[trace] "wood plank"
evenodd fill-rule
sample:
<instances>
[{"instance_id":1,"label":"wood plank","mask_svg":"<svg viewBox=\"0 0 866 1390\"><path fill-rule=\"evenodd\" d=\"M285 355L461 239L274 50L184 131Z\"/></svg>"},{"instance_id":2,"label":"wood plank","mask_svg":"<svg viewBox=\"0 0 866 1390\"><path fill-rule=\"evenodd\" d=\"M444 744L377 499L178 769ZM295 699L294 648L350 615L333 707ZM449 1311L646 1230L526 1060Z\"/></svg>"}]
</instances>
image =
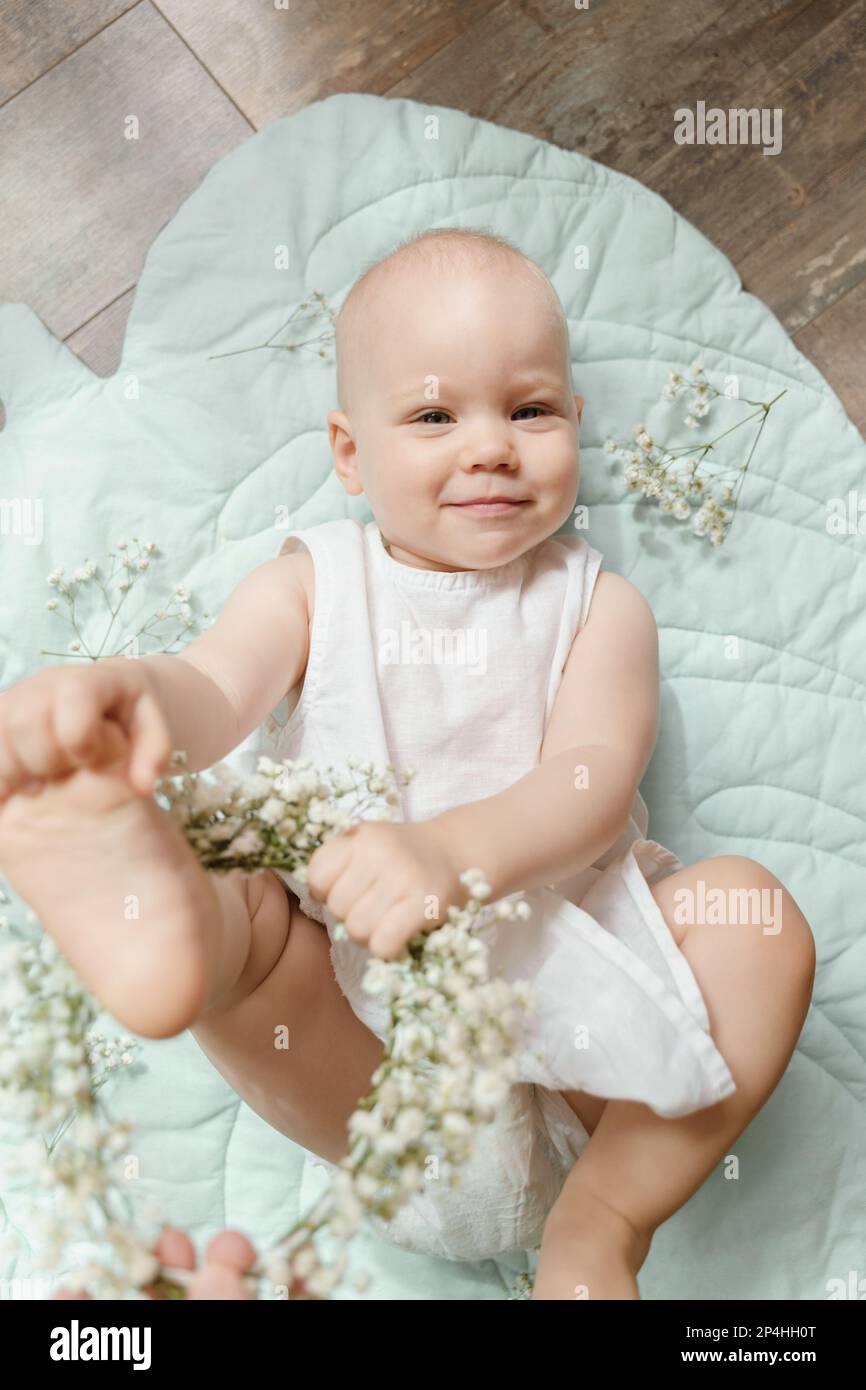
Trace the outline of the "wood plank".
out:
<instances>
[{"instance_id":1,"label":"wood plank","mask_svg":"<svg viewBox=\"0 0 866 1390\"><path fill-rule=\"evenodd\" d=\"M49 0L4 0L0 9L0 106L140 1L137 0Z\"/></svg>"},{"instance_id":2,"label":"wood plank","mask_svg":"<svg viewBox=\"0 0 866 1390\"><path fill-rule=\"evenodd\" d=\"M99 376L108 377L115 373L120 360L127 320L132 306L135 290L131 289L65 339L66 345Z\"/></svg>"},{"instance_id":3,"label":"wood plank","mask_svg":"<svg viewBox=\"0 0 866 1390\"><path fill-rule=\"evenodd\" d=\"M273 0L255 5L248 0L155 0L156 4L256 128L338 91L386 92L404 74L450 43L454 36L469 29L478 17L497 7L497 0L395 0L384 6L380 0L333 0L326 2L291 0L287 9L277 8Z\"/></svg>"},{"instance_id":4,"label":"wood plank","mask_svg":"<svg viewBox=\"0 0 866 1390\"><path fill-rule=\"evenodd\" d=\"M866 280L861 280L857 286L793 336L798 347L816 366L829 382L840 399L849 417L861 432L866 434L866 327Z\"/></svg>"},{"instance_id":5,"label":"wood plank","mask_svg":"<svg viewBox=\"0 0 866 1390\"><path fill-rule=\"evenodd\" d=\"M866 0L755 0L726 8L669 0L663 8L639 0L594 0L585 12L536 0L400 0L388 7L387 19L376 0L337 0L327 7L315 0L285 10L244 0L137 0L136 9L158 24L163 11L166 43L140 48L141 30L128 29L121 47L101 51L12 123L3 120L81 54L74 55L0 112L0 181L24 189L27 230L0 248L0 297L28 300L67 344L101 375L117 368L133 283L155 231L224 148L229 148L249 129L237 115L234 133L227 113L235 100L257 126L337 90L368 90L454 107L577 148L654 186L734 261L747 288L765 300L855 411L863 377L863 277L866 275L863 69ZM764 158L758 149L736 146L672 146L673 109L702 99L712 106L782 105L784 111L784 152ZM75 154L69 179L57 170L48 155L69 158L70 135L46 121L45 111L73 112L79 123L91 102L95 73L102 86L96 117L76 131L74 145L89 144L104 126L112 95L146 92L160 73L158 151L143 142L108 142L103 135L94 159ZM177 107L188 113L184 80L196 69L217 106L216 152L197 161L177 138ZM40 0L39 19L60 6L80 38L97 11L129 9L128 0ZM3 24L28 26L35 53L50 39L60 45L59 27L37 23L28 0L6 0ZM92 291L69 303L88 267L121 256L138 235L125 282L98 276L96 303ZM40 133L37 166L10 183L10 149ZM80 188L100 184L103 167L117 185L103 206L83 209ZM139 193L129 211L122 204L130 151L122 147L141 145L134 176ZM174 198L164 198L147 231L137 235L166 177L173 178ZM192 54L182 63L185 41L212 72L231 100L209 87ZM12 84L29 82L27 44L19 39ZM78 216L68 238L55 231L77 206ZM53 293L66 313L55 322L48 304ZM98 38L104 40L134 17L128 13ZM190 171L176 170L176 155L189 160ZM205 137L200 116L188 124ZM45 217L45 186L54 210Z\"/></svg>"},{"instance_id":6,"label":"wood plank","mask_svg":"<svg viewBox=\"0 0 866 1390\"><path fill-rule=\"evenodd\" d=\"M773 72L789 62L795 70L801 48L819 37L834 19L861 6L862 0L756 0L725 6L676 0L650 5L641 0L593 0L584 12L569 6L506 0L388 91L387 95L436 102L533 134L582 153L645 182L653 161L688 148L673 145L674 111L702 99L725 108L750 83L760 95L779 81Z\"/></svg>"},{"instance_id":7,"label":"wood plank","mask_svg":"<svg viewBox=\"0 0 866 1390\"><path fill-rule=\"evenodd\" d=\"M866 57L866 0L859 0L772 74L762 90L741 89L732 105L782 108L783 140L780 154L767 157L751 146L681 146L647 171L646 181L695 223L735 263L747 288L765 300L791 332L824 310L866 275L866 87L861 80ZM827 274L812 274L828 255L836 262Z\"/></svg>"},{"instance_id":8,"label":"wood plank","mask_svg":"<svg viewBox=\"0 0 866 1390\"><path fill-rule=\"evenodd\" d=\"M692 0L670 0L663 6L593 3L587 11L505 2L394 87L387 95L429 100L535 134L629 174L661 194L729 256L751 290L771 306L791 331L816 315L866 273L862 250L864 154L866 94L862 78L866 40L866 0L761 0L725 7L695 5ZM722 107L783 106L782 152L766 157L754 146L678 146L673 142L674 110L700 101ZM819 280L799 273L847 232L845 274L825 277L822 296L814 294ZM478 52L485 53L485 82L478 83ZM780 238L791 255L779 255Z\"/></svg>"},{"instance_id":9,"label":"wood plank","mask_svg":"<svg viewBox=\"0 0 866 1390\"><path fill-rule=\"evenodd\" d=\"M57 336L64 339L135 284L145 255L155 237L215 161L251 134L247 123L148 0L127 13L0 109L0 184L16 217L7 219L0 247L0 300L27 302ZM125 138L130 115L138 120L139 139Z\"/></svg>"},{"instance_id":10,"label":"wood plank","mask_svg":"<svg viewBox=\"0 0 866 1390\"><path fill-rule=\"evenodd\" d=\"M811 185L804 201L789 207L785 222L773 206L762 216L758 214L748 236L748 250L736 260L745 287L766 301L791 334L808 324L862 281L866 275L866 147L864 151ZM866 340L866 322L861 327L861 334Z\"/></svg>"}]
</instances>

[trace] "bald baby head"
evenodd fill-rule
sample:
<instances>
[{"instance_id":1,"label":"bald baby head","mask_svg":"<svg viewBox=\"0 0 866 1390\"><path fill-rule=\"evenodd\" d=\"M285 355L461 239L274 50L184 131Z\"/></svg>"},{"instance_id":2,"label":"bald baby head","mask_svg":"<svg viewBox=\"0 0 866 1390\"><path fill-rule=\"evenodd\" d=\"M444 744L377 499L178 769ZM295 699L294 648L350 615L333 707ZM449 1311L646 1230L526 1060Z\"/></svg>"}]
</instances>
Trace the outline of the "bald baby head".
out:
<instances>
[{"instance_id":1,"label":"bald baby head","mask_svg":"<svg viewBox=\"0 0 866 1390\"><path fill-rule=\"evenodd\" d=\"M517 280L534 296L543 314L559 336L566 374L570 376L570 348L567 321L560 301L548 277L539 266L505 238L480 230L460 228L433 228L403 241L389 254L367 267L352 287L339 312L335 323L336 343L337 393L339 406L350 418L357 414L364 396L364 381L374 356L375 335L389 332L389 306L397 295L403 307L412 302L413 286L420 281L453 280L468 276L499 276L504 292Z\"/></svg>"}]
</instances>

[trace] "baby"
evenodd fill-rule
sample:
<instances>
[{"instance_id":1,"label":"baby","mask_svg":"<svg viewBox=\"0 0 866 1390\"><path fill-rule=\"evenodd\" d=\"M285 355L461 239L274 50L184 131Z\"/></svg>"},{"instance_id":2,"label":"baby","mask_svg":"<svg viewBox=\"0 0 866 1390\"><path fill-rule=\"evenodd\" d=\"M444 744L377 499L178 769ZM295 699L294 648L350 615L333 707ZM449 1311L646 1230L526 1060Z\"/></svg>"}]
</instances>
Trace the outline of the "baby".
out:
<instances>
[{"instance_id":1,"label":"baby","mask_svg":"<svg viewBox=\"0 0 866 1390\"><path fill-rule=\"evenodd\" d=\"M0 866L103 1006L129 1030L158 1039L189 1029L228 1083L271 1125L331 1165L347 1152L346 1123L383 1055L384 1021L358 983L369 952L390 959L467 897L460 873L480 866L496 899L523 890L534 910L528 921L496 927L494 973L534 980L540 997L533 1052L476 1171L456 1232L439 1222L440 1244L402 1236L408 1246L467 1260L540 1243L534 1299L638 1298L637 1277L658 1226L696 1192L777 1086L792 1053L810 1002L816 956L811 930L789 892L754 859L724 855L687 867L646 835L646 810L637 790L658 736L658 634L648 602L626 578L600 570L601 554L566 525L578 498L581 397L573 393L567 320L548 277L513 244L480 230L433 229L403 243L356 282L336 319L338 408L327 416L336 472L349 496L365 495L375 521L340 520L294 532L234 590L213 626L181 653L42 670L0 694ZM349 754L415 771L396 822L368 821L325 843L312 858L306 886L284 873L209 875L151 792L173 749L185 749L190 771L206 769L256 736L288 693L292 714L272 745L278 758L308 754L323 768ZM703 904L773 888L781 931L703 912ZM475 635L470 662L453 639L448 660L435 657L430 637ZM273 1048L274 1027L290 1024L291 1049ZM134 925L122 913L130 892L141 905ZM330 940L341 919L349 940Z\"/></svg>"}]
</instances>

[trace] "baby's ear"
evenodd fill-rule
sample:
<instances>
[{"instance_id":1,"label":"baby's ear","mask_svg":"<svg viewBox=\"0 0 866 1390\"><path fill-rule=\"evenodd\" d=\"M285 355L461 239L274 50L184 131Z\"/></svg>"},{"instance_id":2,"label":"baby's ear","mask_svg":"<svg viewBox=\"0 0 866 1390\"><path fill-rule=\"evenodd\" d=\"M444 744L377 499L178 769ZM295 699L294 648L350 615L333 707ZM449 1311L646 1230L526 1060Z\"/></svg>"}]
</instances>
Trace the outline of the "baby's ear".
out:
<instances>
[{"instance_id":1,"label":"baby's ear","mask_svg":"<svg viewBox=\"0 0 866 1390\"><path fill-rule=\"evenodd\" d=\"M329 438L332 450L335 450L337 443L342 441L345 437L351 438L351 429L349 420L345 413L338 409L332 409L327 416Z\"/></svg>"},{"instance_id":2,"label":"baby's ear","mask_svg":"<svg viewBox=\"0 0 866 1390\"><path fill-rule=\"evenodd\" d=\"M357 449L348 417L341 410L331 410L328 415L329 432L335 471L346 492L353 496L361 494L363 490L358 476L357 463Z\"/></svg>"}]
</instances>

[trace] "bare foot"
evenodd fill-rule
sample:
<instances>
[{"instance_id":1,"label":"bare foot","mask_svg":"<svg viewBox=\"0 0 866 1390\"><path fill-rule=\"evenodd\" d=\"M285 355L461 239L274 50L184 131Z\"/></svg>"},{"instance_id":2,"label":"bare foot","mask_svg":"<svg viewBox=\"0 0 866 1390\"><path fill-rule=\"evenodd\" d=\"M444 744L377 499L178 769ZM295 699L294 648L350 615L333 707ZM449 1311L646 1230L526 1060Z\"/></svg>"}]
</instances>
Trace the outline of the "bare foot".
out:
<instances>
[{"instance_id":1,"label":"bare foot","mask_svg":"<svg viewBox=\"0 0 866 1390\"><path fill-rule=\"evenodd\" d=\"M174 820L152 799L132 791L119 763L95 771L83 769L45 784L35 795L13 794L0 805L0 867L15 891L30 905L86 987L120 1024L145 1037L170 1037L197 1019L207 999L207 933L220 918L220 905L213 885Z\"/></svg>"}]
</instances>

